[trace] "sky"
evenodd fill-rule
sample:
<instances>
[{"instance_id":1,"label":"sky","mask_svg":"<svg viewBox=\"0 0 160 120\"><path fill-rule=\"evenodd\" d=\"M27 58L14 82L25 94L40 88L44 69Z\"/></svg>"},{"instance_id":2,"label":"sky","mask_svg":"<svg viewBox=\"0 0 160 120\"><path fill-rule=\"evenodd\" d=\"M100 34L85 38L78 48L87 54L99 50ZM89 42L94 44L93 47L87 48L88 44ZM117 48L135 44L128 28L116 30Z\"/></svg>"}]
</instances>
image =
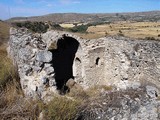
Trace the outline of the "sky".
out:
<instances>
[{"instance_id":1,"label":"sky","mask_svg":"<svg viewBox=\"0 0 160 120\"><path fill-rule=\"evenodd\" d=\"M110 13L129 12L136 12L147 11L160 10L160 0L0 0L0 19L5 20L12 17L23 17L36 16L48 14L53 13Z\"/></svg>"}]
</instances>

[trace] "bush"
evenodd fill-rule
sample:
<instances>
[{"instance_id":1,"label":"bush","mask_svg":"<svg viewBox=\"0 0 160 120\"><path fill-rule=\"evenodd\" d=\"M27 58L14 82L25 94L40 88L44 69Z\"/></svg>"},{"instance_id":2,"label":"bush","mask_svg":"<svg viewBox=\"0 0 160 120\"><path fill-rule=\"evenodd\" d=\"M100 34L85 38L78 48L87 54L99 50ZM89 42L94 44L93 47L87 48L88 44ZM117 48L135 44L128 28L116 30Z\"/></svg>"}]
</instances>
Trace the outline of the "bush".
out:
<instances>
[{"instance_id":1,"label":"bush","mask_svg":"<svg viewBox=\"0 0 160 120\"><path fill-rule=\"evenodd\" d=\"M68 28L68 30L72 32L76 32L85 33L87 30L89 26L87 25L79 25L81 26L76 26L72 28Z\"/></svg>"},{"instance_id":2,"label":"bush","mask_svg":"<svg viewBox=\"0 0 160 120\"><path fill-rule=\"evenodd\" d=\"M145 39L150 40L157 40L153 37L145 37Z\"/></svg>"},{"instance_id":3,"label":"bush","mask_svg":"<svg viewBox=\"0 0 160 120\"><path fill-rule=\"evenodd\" d=\"M74 26L73 28L68 28L68 31L72 32L76 32L85 33L87 32L88 27L93 26L105 24L104 22L92 22L94 23L89 23L85 25ZM109 24L109 23L108 22L108 24Z\"/></svg>"},{"instance_id":4,"label":"bush","mask_svg":"<svg viewBox=\"0 0 160 120\"><path fill-rule=\"evenodd\" d=\"M25 21L27 22L22 22L12 23L18 27L24 27L34 32L43 33L47 32L47 31L49 27L49 25L48 25L43 22L35 22Z\"/></svg>"},{"instance_id":5,"label":"bush","mask_svg":"<svg viewBox=\"0 0 160 120\"><path fill-rule=\"evenodd\" d=\"M63 30L63 28L58 24L51 24L51 29L59 30Z\"/></svg>"},{"instance_id":6,"label":"bush","mask_svg":"<svg viewBox=\"0 0 160 120\"><path fill-rule=\"evenodd\" d=\"M123 33L119 33L116 35L124 37L124 34Z\"/></svg>"}]
</instances>

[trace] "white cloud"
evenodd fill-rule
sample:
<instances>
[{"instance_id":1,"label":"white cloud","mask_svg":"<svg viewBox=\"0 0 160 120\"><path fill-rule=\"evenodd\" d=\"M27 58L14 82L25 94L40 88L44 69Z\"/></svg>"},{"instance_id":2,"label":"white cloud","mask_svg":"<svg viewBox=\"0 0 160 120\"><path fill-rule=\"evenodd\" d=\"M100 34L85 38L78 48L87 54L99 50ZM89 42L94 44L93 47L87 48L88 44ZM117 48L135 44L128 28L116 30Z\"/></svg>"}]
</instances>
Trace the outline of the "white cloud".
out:
<instances>
[{"instance_id":1,"label":"white cloud","mask_svg":"<svg viewBox=\"0 0 160 120\"><path fill-rule=\"evenodd\" d=\"M60 0L61 4L67 5L70 4L76 4L80 3L80 1L74 0Z\"/></svg>"},{"instance_id":2,"label":"white cloud","mask_svg":"<svg viewBox=\"0 0 160 120\"><path fill-rule=\"evenodd\" d=\"M46 5L48 7L52 7L56 5L52 2L50 2L46 0L40 0L38 3Z\"/></svg>"}]
</instances>

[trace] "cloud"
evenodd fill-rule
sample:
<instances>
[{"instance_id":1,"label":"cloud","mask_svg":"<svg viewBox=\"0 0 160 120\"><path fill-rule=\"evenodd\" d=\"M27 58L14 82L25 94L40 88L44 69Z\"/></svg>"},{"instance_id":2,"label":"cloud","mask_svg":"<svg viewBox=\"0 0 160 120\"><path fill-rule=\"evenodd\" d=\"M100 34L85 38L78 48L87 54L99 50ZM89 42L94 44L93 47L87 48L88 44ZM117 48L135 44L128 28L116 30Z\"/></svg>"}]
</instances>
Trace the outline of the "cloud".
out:
<instances>
[{"instance_id":1,"label":"cloud","mask_svg":"<svg viewBox=\"0 0 160 120\"><path fill-rule=\"evenodd\" d=\"M60 3L65 5L74 4L79 4L80 2L81 1L73 0L60 0Z\"/></svg>"},{"instance_id":2,"label":"cloud","mask_svg":"<svg viewBox=\"0 0 160 120\"><path fill-rule=\"evenodd\" d=\"M56 5L52 2L50 2L46 0L41 0L37 2L44 5L46 5L48 7L52 7Z\"/></svg>"}]
</instances>

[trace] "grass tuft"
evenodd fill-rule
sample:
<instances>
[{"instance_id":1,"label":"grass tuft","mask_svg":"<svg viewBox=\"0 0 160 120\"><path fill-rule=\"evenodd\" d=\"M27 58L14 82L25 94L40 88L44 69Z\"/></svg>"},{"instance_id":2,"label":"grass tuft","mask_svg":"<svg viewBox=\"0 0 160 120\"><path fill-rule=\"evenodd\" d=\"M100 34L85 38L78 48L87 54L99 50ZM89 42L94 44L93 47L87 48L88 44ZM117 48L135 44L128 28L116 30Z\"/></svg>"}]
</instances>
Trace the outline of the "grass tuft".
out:
<instances>
[{"instance_id":1,"label":"grass tuft","mask_svg":"<svg viewBox=\"0 0 160 120\"><path fill-rule=\"evenodd\" d=\"M73 119L76 115L78 111L78 107L80 106L81 102L80 100L73 100L66 97L56 97L46 106L48 106L45 112L46 112L46 117L50 120L69 120Z\"/></svg>"}]
</instances>

